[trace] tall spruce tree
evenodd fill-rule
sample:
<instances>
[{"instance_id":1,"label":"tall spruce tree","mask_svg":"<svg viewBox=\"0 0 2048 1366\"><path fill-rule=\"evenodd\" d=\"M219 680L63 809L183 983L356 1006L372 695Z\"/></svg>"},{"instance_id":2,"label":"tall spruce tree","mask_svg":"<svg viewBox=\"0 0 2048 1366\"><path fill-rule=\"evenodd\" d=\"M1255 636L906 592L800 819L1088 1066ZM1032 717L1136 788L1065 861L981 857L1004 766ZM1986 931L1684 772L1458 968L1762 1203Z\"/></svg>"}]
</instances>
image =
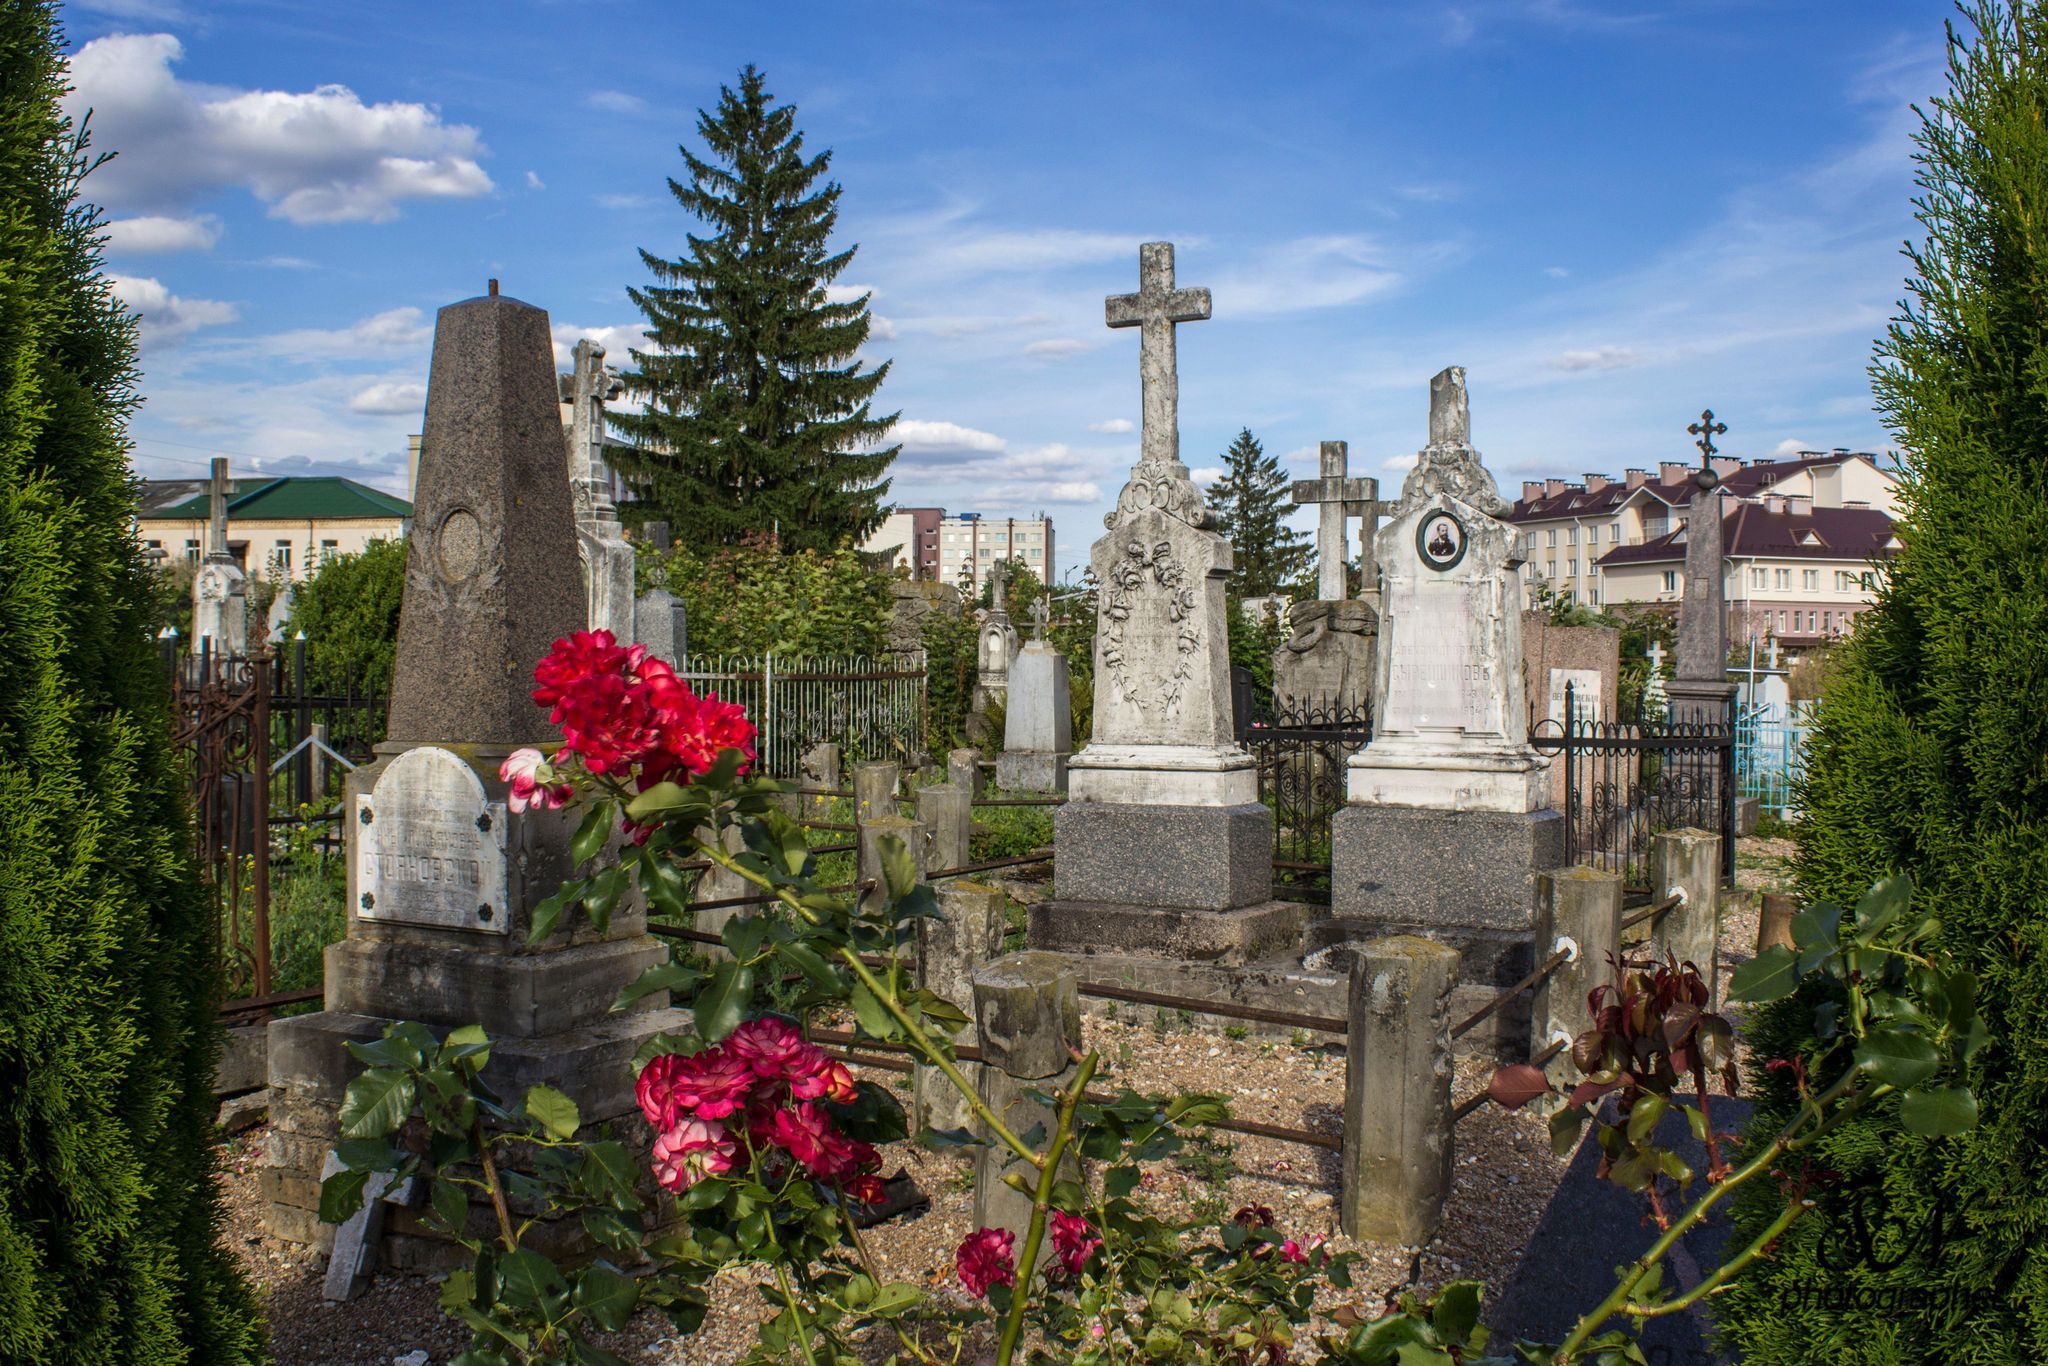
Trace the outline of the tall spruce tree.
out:
<instances>
[{"instance_id":1,"label":"tall spruce tree","mask_svg":"<svg viewBox=\"0 0 2048 1366\"><path fill-rule=\"evenodd\" d=\"M1725 1333L1751 1362L2048 1362L2048 915L2048 309L2048 16L2040 0L1972 5L1966 32L1949 31L1948 92L1922 112L1915 205L1926 240L1910 250L1909 299L1877 350L1873 388L1903 452L1903 522L1876 610L1864 617L1823 697L1802 791L1796 878L1803 896L1848 905L1878 876L1905 870L1941 925L1932 950L1974 970L1989 1041L1971 1063L1980 1126L1959 1138L1925 1138L1868 1118L1827 1139L1806 1194L1817 1203L1717 1307ZM1811 1046L1822 1002L1805 992L1765 1009L1753 1029L1754 1057L1785 1057ZM1798 1105L1787 1073L1766 1074L1753 1135L1774 1131ZM1738 1201L1734 1247L1755 1236L1783 1204L1775 1190Z\"/></svg>"},{"instance_id":2,"label":"tall spruce tree","mask_svg":"<svg viewBox=\"0 0 2048 1366\"><path fill-rule=\"evenodd\" d=\"M876 450L897 416L875 417L870 402L891 368L888 361L869 371L854 355L869 337L868 295L834 302L826 291L853 259L855 247L834 253L829 245L841 189L833 182L817 185L830 164L830 150L806 159L793 105L773 106L761 73L749 65L735 90L723 87L716 115L700 111L697 125L707 156L680 147L691 182L668 181L677 202L710 231L688 237L688 252L674 260L640 251L654 283L627 291L646 318L654 349L631 352L637 370L624 378L629 392L646 401L644 412L615 414L613 423L634 448L617 454L615 466L645 502L667 518L680 541L701 546L734 544L750 535L776 533L783 549L830 551L849 540L857 544L880 525L896 446Z\"/></svg>"},{"instance_id":3,"label":"tall spruce tree","mask_svg":"<svg viewBox=\"0 0 2048 1366\"><path fill-rule=\"evenodd\" d=\"M1229 588L1239 597L1266 596L1286 590L1308 570L1313 550L1307 539L1288 524L1291 485L1276 458L1265 455L1261 444L1248 429L1242 429L1224 454L1225 474L1208 488L1207 504L1219 517L1220 529L1234 547L1234 566Z\"/></svg>"},{"instance_id":4,"label":"tall spruce tree","mask_svg":"<svg viewBox=\"0 0 2048 1366\"><path fill-rule=\"evenodd\" d=\"M134 327L100 273L97 212L75 199L87 165L82 137L58 111L66 73L52 5L34 0L0 0L0 605L0 962L0 1361L238 1363L264 1351L252 1300L217 1238L212 1079L220 1038L212 908L196 883L181 783L169 749L166 690L152 641L152 586L130 527L138 496L127 465L125 423L134 402Z\"/></svg>"}]
</instances>

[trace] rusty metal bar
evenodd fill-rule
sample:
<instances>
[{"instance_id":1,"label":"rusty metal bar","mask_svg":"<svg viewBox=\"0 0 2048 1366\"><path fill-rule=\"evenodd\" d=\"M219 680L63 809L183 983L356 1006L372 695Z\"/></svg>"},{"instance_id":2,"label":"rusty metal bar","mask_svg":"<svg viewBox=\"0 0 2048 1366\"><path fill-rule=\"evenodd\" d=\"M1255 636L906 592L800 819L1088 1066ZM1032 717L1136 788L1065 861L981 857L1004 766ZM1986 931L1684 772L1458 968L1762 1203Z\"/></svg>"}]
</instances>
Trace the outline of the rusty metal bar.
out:
<instances>
[{"instance_id":1,"label":"rusty metal bar","mask_svg":"<svg viewBox=\"0 0 2048 1366\"><path fill-rule=\"evenodd\" d=\"M825 1049L826 1055L856 1066L871 1067L907 1075L914 1071L914 1065L906 1059L857 1055L849 1051Z\"/></svg>"},{"instance_id":2,"label":"rusty metal bar","mask_svg":"<svg viewBox=\"0 0 2048 1366\"><path fill-rule=\"evenodd\" d=\"M758 905L781 901L779 894L763 893L745 896L692 903L689 909L693 911L722 909L741 906ZM832 893L863 892L874 888L875 882L871 879L857 883L837 885L813 890Z\"/></svg>"},{"instance_id":3,"label":"rusty metal bar","mask_svg":"<svg viewBox=\"0 0 2048 1366\"><path fill-rule=\"evenodd\" d=\"M324 997L324 987L314 987L222 1002L218 1010L221 1015L235 1015L266 1011L275 1007L312 1001L321 1001Z\"/></svg>"},{"instance_id":4,"label":"rusty metal bar","mask_svg":"<svg viewBox=\"0 0 2048 1366\"><path fill-rule=\"evenodd\" d=\"M1042 850L1026 855L989 860L929 871L926 875L927 880L1010 867L1030 865L1050 861L1053 857L1052 850Z\"/></svg>"},{"instance_id":5,"label":"rusty metal bar","mask_svg":"<svg viewBox=\"0 0 2048 1366\"><path fill-rule=\"evenodd\" d=\"M810 853L820 855L837 853L856 852L858 848L857 843L848 842L838 844L811 846Z\"/></svg>"},{"instance_id":6,"label":"rusty metal bar","mask_svg":"<svg viewBox=\"0 0 2048 1366\"><path fill-rule=\"evenodd\" d=\"M1243 1006L1232 1003L1148 992L1101 983L1081 982L1078 987L1079 995L1165 1007L1342 1035L1348 1033L1348 1021L1342 1018L1318 1016Z\"/></svg>"},{"instance_id":7,"label":"rusty metal bar","mask_svg":"<svg viewBox=\"0 0 2048 1366\"><path fill-rule=\"evenodd\" d=\"M830 822L801 819L795 823L805 829L838 832L854 832L859 828L855 823L847 822Z\"/></svg>"},{"instance_id":8,"label":"rusty metal bar","mask_svg":"<svg viewBox=\"0 0 2048 1366\"><path fill-rule=\"evenodd\" d=\"M781 789L783 795L792 795L825 798L853 799L854 793L849 789L831 789L799 786Z\"/></svg>"},{"instance_id":9,"label":"rusty metal bar","mask_svg":"<svg viewBox=\"0 0 2048 1366\"><path fill-rule=\"evenodd\" d=\"M1673 893L1662 900L1644 907L1624 917L1620 923L1620 928L1626 930L1663 914L1678 905L1682 898L1681 894Z\"/></svg>"},{"instance_id":10,"label":"rusty metal bar","mask_svg":"<svg viewBox=\"0 0 2048 1366\"><path fill-rule=\"evenodd\" d=\"M808 1036L813 1042L874 1050L891 1053L910 1052L910 1046L902 1043L857 1038L853 1031L826 1029L812 1029ZM953 1051L954 1057L962 1061L983 1062L982 1052L975 1046L957 1046Z\"/></svg>"},{"instance_id":11,"label":"rusty metal bar","mask_svg":"<svg viewBox=\"0 0 2048 1366\"><path fill-rule=\"evenodd\" d=\"M1063 796L1047 796L1043 797L981 798L971 800L970 807L1005 807L1056 806L1066 804L1068 799Z\"/></svg>"},{"instance_id":12,"label":"rusty metal bar","mask_svg":"<svg viewBox=\"0 0 2048 1366\"><path fill-rule=\"evenodd\" d=\"M1482 1090L1453 1108L1451 1115L1453 1123L1461 1121L1489 1101L1487 1090ZM1530 1058L1529 1065L1540 1067L1558 1054L1566 1045L1562 1040L1554 1042Z\"/></svg>"},{"instance_id":13,"label":"rusty metal bar","mask_svg":"<svg viewBox=\"0 0 2048 1366\"><path fill-rule=\"evenodd\" d=\"M252 884L252 936L254 940L253 997L260 998L271 992L272 950L269 911L270 879L269 875L270 749L269 719L271 654L260 650L252 659L253 716L252 721L250 776L254 807L250 814L256 828L249 832L253 859Z\"/></svg>"},{"instance_id":14,"label":"rusty metal bar","mask_svg":"<svg viewBox=\"0 0 2048 1366\"><path fill-rule=\"evenodd\" d=\"M1538 984L1550 973L1573 956L1569 950L1559 949L1528 975L1515 984L1498 992L1486 1005L1450 1029L1450 1038L1457 1039L1482 1022L1503 1006Z\"/></svg>"}]
</instances>

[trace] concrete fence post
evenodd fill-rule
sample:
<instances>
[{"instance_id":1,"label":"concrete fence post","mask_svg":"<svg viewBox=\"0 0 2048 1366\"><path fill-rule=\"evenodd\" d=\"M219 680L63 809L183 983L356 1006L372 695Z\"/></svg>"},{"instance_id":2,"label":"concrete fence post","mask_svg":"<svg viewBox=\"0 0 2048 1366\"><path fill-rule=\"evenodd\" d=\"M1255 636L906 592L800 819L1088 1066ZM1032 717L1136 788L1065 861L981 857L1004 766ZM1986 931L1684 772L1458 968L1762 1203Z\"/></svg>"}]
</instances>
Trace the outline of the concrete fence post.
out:
<instances>
[{"instance_id":1,"label":"concrete fence post","mask_svg":"<svg viewBox=\"0 0 2048 1366\"><path fill-rule=\"evenodd\" d=\"M1342 1156L1341 1228L1352 1237L1421 1247L1436 1229L1451 1182L1453 1139L1450 1093L1454 1062L1448 1033L1450 997L1458 978L1460 955L1455 949L1416 935L1395 935L1360 945L1352 968L1348 1012L1348 1054Z\"/></svg>"},{"instance_id":2,"label":"concrete fence post","mask_svg":"<svg viewBox=\"0 0 2048 1366\"><path fill-rule=\"evenodd\" d=\"M1536 945L1540 961L1561 948L1574 955L1556 968L1536 987L1531 1006L1530 1057L1561 1039L1565 1048L1542 1067L1554 1086L1566 1092L1580 1079L1570 1060L1571 1041L1593 1026L1587 995L1599 985L1614 980L1609 956L1619 956L1623 892L1621 874L1584 865L1538 874L1539 913L1549 926L1549 941ZM1537 1114L1549 1114L1560 1102L1554 1095L1537 1102Z\"/></svg>"},{"instance_id":3,"label":"concrete fence post","mask_svg":"<svg viewBox=\"0 0 2048 1366\"><path fill-rule=\"evenodd\" d=\"M1785 893L1767 892L1761 895L1757 948L1758 952L1777 945L1791 950L1795 945L1791 930L1791 922L1797 910L1797 902L1794 896Z\"/></svg>"},{"instance_id":4,"label":"concrete fence post","mask_svg":"<svg viewBox=\"0 0 2048 1366\"><path fill-rule=\"evenodd\" d=\"M1076 975L1062 955L1040 952L1011 953L979 968L973 975L974 1012L984 1064L980 1076L981 1100L1020 1138L1042 1122L1049 1134L1057 1123L1054 1109L1025 1093L1034 1091L1049 1096L1072 1082L1078 1070L1073 1057L1082 1039ZM1020 1258L1033 1200L1004 1181L1013 1172L1028 1182L1035 1176L1031 1166L995 1141L975 1150L974 1225L1008 1229L1015 1235L1015 1249ZM1080 1180L1080 1163L1071 1153L1062 1162L1060 1176ZM1020 1281L1036 1269L1019 1266Z\"/></svg>"},{"instance_id":5,"label":"concrete fence post","mask_svg":"<svg viewBox=\"0 0 2048 1366\"><path fill-rule=\"evenodd\" d=\"M324 806L328 799L328 774L330 762L327 748L331 743L330 727L327 722L313 722L310 731L314 743L309 746L309 790L314 802Z\"/></svg>"},{"instance_id":6,"label":"concrete fence post","mask_svg":"<svg viewBox=\"0 0 2048 1366\"><path fill-rule=\"evenodd\" d=\"M922 788L918 793L918 817L927 830L930 842L928 865L932 870L964 866L969 862L973 818L970 789L951 783Z\"/></svg>"},{"instance_id":7,"label":"concrete fence post","mask_svg":"<svg viewBox=\"0 0 2048 1366\"><path fill-rule=\"evenodd\" d=\"M999 889L961 879L935 888L943 919L918 921L918 983L973 1017L975 970L999 955L1006 927L1005 896ZM939 1069L919 1064L914 1074L913 1131L928 1128L946 1130L968 1127L973 1116L966 1100ZM957 1047L977 1046L979 1038L978 1026L971 1022L953 1039ZM979 1075L980 1064L961 1062L960 1069L971 1081Z\"/></svg>"},{"instance_id":8,"label":"concrete fence post","mask_svg":"<svg viewBox=\"0 0 2048 1366\"><path fill-rule=\"evenodd\" d=\"M1680 964L1695 963L1710 992L1709 1009L1717 1008L1721 996L1718 965L1721 835L1698 829L1681 829L1652 835L1648 863L1652 898L1660 900L1676 892L1682 895L1681 903L1650 921L1649 949L1658 963L1668 955Z\"/></svg>"},{"instance_id":9,"label":"concrete fence post","mask_svg":"<svg viewBox=\"0 0 2048 1366\"><path fill-rule=\"evenodd\" d=\"M857 764L854 769L855 823L862 826L875 817L895 817L899 815L898 796L900 777L899 765L890 761L872 761Z\"/></svg>"},{"instance_id":10,"label":"concrete fence post","mask_svg":"<svg viewBox=\"0 0 2048 1366\"><path fill-rule=\"evenodd\" d=\"M827 791L840 791L843 779L841 746L834 742L821 742L806 753L802 762L802 786ZM834 799L829 797L813 796L803 800L802 809L810 819L820 819L825 815Z\"/></svg>"},{"instance_id":11,"label":"concrete fence post","mask_svg":"<svg viewBox=\"0 0 2048 1366\"><path fill-rule=\"evenodd\" d=\"M714 864L699 875L692 894L692 905L699 906L758 893L762 890L735 873ZM759 909L751 906L719 906L710 909L694 911L690 919L691 928L715 935L722 933L725 924L735 916ZM736 855L745 851L744 839L737 825L727 825L720 842L728 854ZM715 961L730 956L722 946L701 943L696 949Z\"/></svg>"},{"instance_id":12,"label":"concrete fence post","mask_svg":"<svg viewBox=\"0 0 2048 1366\"><path fill-rule=\"evenodd\" d=\"M869 914L876 913L888 900L881 857L881 841L890 837L901 840L909 851L918 881L924 881L926 846L925 831L921 822L891 814L877 817L861 824L858 832L857 881L875 883L874 887L861 894L862 908Z\"/></svg>"},{"instance_id":13,"label":"concrete fence post","mask_svg":"<svg viewBox=\"0 0 2048 1366\"><path fill-rule=\"evenodd\" d=\"M981 766L982 755L980 749L968 747L949 750L947 761L947 780L949 784L963 788L969 792L970 798L977 799L985 795L985 780Z\"/></svg>"}]
</instances>

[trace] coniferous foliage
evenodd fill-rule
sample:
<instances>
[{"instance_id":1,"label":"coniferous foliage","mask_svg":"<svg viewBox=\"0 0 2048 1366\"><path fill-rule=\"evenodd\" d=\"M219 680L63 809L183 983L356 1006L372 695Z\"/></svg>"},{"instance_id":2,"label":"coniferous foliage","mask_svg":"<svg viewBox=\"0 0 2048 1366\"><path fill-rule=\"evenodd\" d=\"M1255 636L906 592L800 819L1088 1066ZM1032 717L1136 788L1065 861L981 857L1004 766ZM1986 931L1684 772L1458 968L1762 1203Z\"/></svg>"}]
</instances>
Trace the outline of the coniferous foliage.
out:
<instances>
[{"instance_id":1,"label":"coniferous foliage","mask_svg":"<svg viewBox=\"0 0 2048 1366\"><path fill-rule=\"evenodd\" d=\"M1825 689L1801 798L1797 876L1804 896L1848 902L1885 873L1904 870L1932 901L1941 927L1934 951L1972 970L1989 1039L1971 1064L1981 1123L1958 1138L1927 1137L1872 1118L1831 1137L1805 1180L1817 1205L1718 1305L1724 1331L1749 1360L1779 1362L2048 1362L2048 977L2048 479L2048 11L2033 1L1974 5L1949 41L1949 90L1922 113L1916 207L1927 238L1910 251L1909 299L1877 350L1873 387L1904 454L1904 517L1877 608L1863 618ZM1827 1025L1826 1003L1805 992L1766 1009L1753 1034L1758 1059L1796 1053ZM1752 1135L1768 1132L1795 1111L1789 1073L1769 1073ZM1734 1247L1771 1219L1774 1192L1738 1202Z\"/></svg>"},{"instance_id":2,"label":"coniferous foliage","mask_svg":"<svg viewBox=\"0 0 2048 1366\"><path fill-rule=\"evenodd\" d=\"M1286 521L1292 510L1291 485L1276 458L1265 455L1261 443L1244 428L1224 453L1225 475L1208 488L1207 504L1219 517L1219 529L1232 543L1235 563L1229 588L1239 597L1269 595L1285 591L1308 571L1313 550L1307 539Z\"/></svg>"},{"instance_id":3,"label":"coniferous foliage","mask_svg":"<svg viewBox=\"0 0 2048 1366\"><path fill-rule=\"evenodd\" d=\"M653 347L631 353L636 370L624 378L645 411L613 414L613 425L634 444L613 462L646 504L668 519L679 542L702 547L737 544L750 534L775 534L782 549L830 552L848 540L858 543L880 525L896 447L877 448L896 418L873 414L871 401L891 368L888 361L870 370L855 355L869 337L868 295L833 302L827 290L852 261L856 248L833 252L829 243L841 190L826 175L830 150L806 159L793 105L774 106L759 70L747 67L736 90L723 88L716 115L700 111L698 129L706 155L681 147L690 182L668 181L676 200L705 228L676 259L641 250L653 282L628 293L645 316Z\"/></svg>"},{"instance_id":4,"label":"coniferous foliage","mask_svg":"<svg viewBox=\"0 0 2048 1366\"><path fill-rule=\"evenodd\" d=\"M154 654L152 584L130 530L138 494L126 462L125 420L134 402L134 329L100 272L97 212L75 200L87 163L83 138L57 110L65 76L60 33L48 3L0 0L0 424L0 864L0 1361L238 1363L263 1353L252 1300L217 1241L212 1079L220 1041L212 908L196 883L180 781L168 747L167 688Z\"/></svg>"}]
</instances>

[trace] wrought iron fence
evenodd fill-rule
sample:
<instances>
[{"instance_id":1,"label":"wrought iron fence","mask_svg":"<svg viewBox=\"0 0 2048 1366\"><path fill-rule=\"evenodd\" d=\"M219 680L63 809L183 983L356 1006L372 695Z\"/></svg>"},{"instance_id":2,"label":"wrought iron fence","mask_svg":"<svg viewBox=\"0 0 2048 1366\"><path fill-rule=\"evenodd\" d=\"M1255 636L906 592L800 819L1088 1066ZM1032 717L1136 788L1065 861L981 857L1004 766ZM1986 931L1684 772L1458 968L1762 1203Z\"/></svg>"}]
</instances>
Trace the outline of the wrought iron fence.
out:
<instances>
[{"instance_id":1,"label":"wrought iron fence","mask_svg":"<svg viewBox=\"0 0 2048 1366\"><path fill-rule=\"evenodd\" d=\"M762 771L776 777L800 778L802 756L821 742L839 743L845 761L892 759L908 763L924 752L927 732L926 657L922 650L873 657L689 656L681 673L692 688L743 706L758 727L757 748Z\"/></svg>"},{"instance_id":2,"label":"wrought iron fence","mask_svg":"<svg viewBox=\"0 0 2048 1366\"><path fill-rule=\"evenodd\" d=\"M1248 670L1233 670L1233 706L1236 737L1255 757L1261 800L1274 810L1273 884L1275 897L1328 904L1331 857L1331 817L1345 805L1346 760L1371 737L1370 707L1333 701L1289 699L1283 707L1255 688Z\"/></svg>"},{"instance_id":3,"label":"wrought iron fence","mask_svg":"<svg viewBox=\"0 0 2048 1366\"><path fill-rule=\"evenodd\" d=\"M1738 724L1736 764L1739 796L1758 799L1760 808L1784 819L1795 810L1795 788L1803 776L1805 746L1813 729L1796 719L1759 707L1744 714Z\"/></svg>"},{"instance_id":4,"label":"wrought iron fence","mask_svg":"<svg viewBox=\"0 0 2048 1366\"><path fill-rule=\"evenodd\" d=\"M1722 832L1723 877L1733 877L1736 780L1733 703L1725 720L1699 722L1679 721L1640 711L1631 719L1604 720L1580 713L1567 684L1563 721L1545 720L1532 727L1532 743L1540 750L1560 754L1564 769L1565 863L1591 865L1620 872L1628 885L1647 885L1650 836L1662 830L1690 827Z\"/></svg>"}]
</instances>

